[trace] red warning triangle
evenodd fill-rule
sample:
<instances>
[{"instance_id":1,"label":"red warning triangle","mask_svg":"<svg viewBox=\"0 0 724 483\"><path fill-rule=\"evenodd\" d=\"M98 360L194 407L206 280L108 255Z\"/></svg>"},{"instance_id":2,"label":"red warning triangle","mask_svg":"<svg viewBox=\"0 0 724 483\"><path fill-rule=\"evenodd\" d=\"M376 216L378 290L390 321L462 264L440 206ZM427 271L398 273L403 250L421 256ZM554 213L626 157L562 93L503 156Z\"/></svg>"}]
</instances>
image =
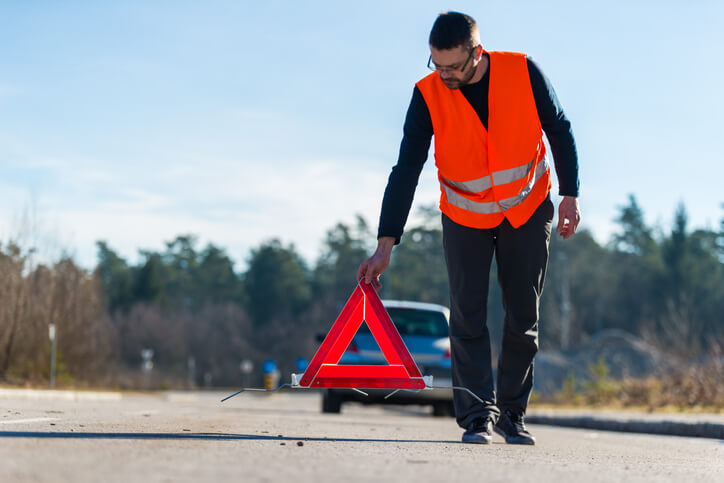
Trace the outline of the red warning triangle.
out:
<instances>
[{"instance_id":1,"label":"red warning triangle","mask_svg":"<svg viewBox=\"0 0 724 483\"><path fill-rule=\"evenodd\" d=\"M345 305L329 332L309 364L298 385L305 387L370 388L411 389L425 389L425 383L419 370L372 285L360 282ZM365 321L389 365L337 365L363 321Z\"/></svg>"}]
</instances>

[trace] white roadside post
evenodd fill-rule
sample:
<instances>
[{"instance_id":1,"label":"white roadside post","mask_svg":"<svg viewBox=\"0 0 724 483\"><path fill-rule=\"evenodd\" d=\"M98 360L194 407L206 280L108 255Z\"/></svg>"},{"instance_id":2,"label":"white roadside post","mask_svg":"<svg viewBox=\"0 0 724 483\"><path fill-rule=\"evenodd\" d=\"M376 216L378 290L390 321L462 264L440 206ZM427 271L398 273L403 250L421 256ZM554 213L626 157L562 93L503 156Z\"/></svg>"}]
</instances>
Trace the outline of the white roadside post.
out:
<instances>
[{"instance_id":1,"label":"white roadside post","mask_svg":"<svg viewBox=\"0 0 724 483\"><path fill-rule=\"evenodd\" d=\"M49 382L49 386L51 389L54 388L55 382L55 370L56 348L56 328L55 324L50 323L48 327L49 334L49 338L51 343L50 371Z\"/></svg>"},{"instance_id":2,"label":"white roadside post","mask_svg":"<svg viewBox=\"0 0 724 483\"><path fill-rule=\"evenodd\" d=\"M242 374L242 387L248 387L250 384L250 375L253 371L254 365L252 361L248 359L243 359L240 364L240 370Z\"/></svg>"},{"instance_id":3,"label":"white roadside post","mask_svg":"<svg viewBox=\"0 0 724 483\"><path fill-rule=\"evenodd\" d=\"M142 363L143 383L143 388L147 390L150 388L151 378L151 372L154 366L152 361L154 354L154 350L149 348L145 348L141 350Z\"/></svg>"},{"instance_id":4,"label":"white roadside post","mask_svg":"<svg viewBox=\"0 0 724 483\"><path fill-rule=\"evenodd\" d=\"M187 384L189 389L194 389L195 385L196 371L196 365L195 358L190 356L187 360Z\"/></svg>"}]
</instances>

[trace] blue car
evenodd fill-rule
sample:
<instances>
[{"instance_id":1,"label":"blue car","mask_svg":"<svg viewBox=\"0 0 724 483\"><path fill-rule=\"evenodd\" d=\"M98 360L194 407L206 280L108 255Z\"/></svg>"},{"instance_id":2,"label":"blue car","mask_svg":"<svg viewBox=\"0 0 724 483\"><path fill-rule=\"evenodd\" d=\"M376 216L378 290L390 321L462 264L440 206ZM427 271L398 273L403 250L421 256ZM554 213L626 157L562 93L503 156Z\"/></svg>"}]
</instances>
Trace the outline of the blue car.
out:
<instances>
[{"instance_id":1,"label":"blue car","mask_svg":"<svg viewBox=\"0 0 724 483\"><path fill-rule=\"evenodd\" d=\"M448 331L449 323L449 309L441 305L406 301L384 300L382 302L421 372L425 376L433 376L433 385L438 386L451 386L451 370L450 347ZM427 389L415 392L409 391L400 391L388 398L383 399L393 391L388 389L363 390L368 396L351 389L325 389L322 393L322 413L340 413L342 404L347 401L354 401L366 404L419 404L432 406L432 413L436 416L453 416L452 391L448 389ZM338 364L365 365L388 364L366 324L363 323Z\"/></svg>"}]
</instances>

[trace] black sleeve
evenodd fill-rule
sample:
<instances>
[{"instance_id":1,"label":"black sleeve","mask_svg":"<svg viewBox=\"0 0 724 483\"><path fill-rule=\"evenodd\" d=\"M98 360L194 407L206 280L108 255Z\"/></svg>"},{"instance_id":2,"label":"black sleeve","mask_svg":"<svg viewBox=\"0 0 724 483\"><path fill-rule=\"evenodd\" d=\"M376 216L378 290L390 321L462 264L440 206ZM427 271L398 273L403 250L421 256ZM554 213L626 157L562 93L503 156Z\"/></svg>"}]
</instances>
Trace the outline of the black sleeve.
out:
<instances>
[{"instance_id":1,"label":"black sleeve","mask_svg":"<svg viewBox=\"0 0 724 483\"><path fill-rule=\"evenodd\" d=\"M402 140L397 163L392 169L384 195L382 205L378 233L378 237L389 236L395 237L395 244L399 243L407 220L420 174L427 157L433 133L433 128L430 114L421 92L415 87L405 120Z\"/></svg>"},{"instance_id":2,"label":"black sleeve","mask_svg":"<svg viewBox=\"0 0 724 483\"><path fill-rule=\"evenodd\" d=\"M559 184L559 196L579 196L578 156L571 125L562 108L551 83L532 59L528 56L527 61L531 84L535 101L542 127L548 139L552 153Z\"/></svg>"}]
</instances>

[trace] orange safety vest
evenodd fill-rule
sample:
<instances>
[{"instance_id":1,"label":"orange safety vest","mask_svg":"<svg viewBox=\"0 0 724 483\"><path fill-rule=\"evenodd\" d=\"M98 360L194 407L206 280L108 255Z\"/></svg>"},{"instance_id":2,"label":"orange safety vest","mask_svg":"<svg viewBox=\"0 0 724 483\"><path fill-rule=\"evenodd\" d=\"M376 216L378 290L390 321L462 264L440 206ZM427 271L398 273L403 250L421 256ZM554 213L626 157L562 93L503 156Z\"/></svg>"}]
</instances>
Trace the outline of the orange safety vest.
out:
<instances>
[{"instance_id":1,"label":"orange safety vest","mask_svg":"<svg viewBox=\"0 0 724 483\"><path fill-rule=\"evenodd\" d=\"M489 52L490 81L488 99L489 110L488 129L484 127L476 112L459 89L449 89L435 72L416 83L428 107L433 125L436 163L441 189L440 210L458 224L476 228L493 228L506 218L515 229L524 224L547 196L551 188L550 171L540 123L530 82L525 54L505 52Z\"/></svg>"}]
</instances>

